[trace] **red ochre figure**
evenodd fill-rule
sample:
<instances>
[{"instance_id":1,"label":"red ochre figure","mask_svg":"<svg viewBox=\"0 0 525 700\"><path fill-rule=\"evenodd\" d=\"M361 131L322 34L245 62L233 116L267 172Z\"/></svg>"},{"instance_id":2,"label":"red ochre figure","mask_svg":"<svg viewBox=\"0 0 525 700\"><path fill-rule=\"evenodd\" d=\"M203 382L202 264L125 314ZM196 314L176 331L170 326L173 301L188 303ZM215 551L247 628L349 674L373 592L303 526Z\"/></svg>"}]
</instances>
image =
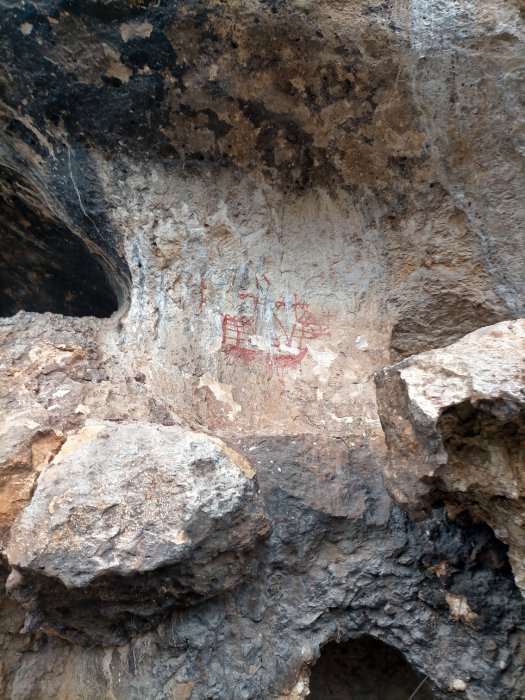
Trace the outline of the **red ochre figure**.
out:
<instances>
[{"instance_id":1,"label":"red ochre figure","mask_svg":"<svg viewBox=\"0 0 525 700\"><path fill-rule=\"evenodd\" d=\"M304 358L307 352L305 341L329 335L327 323L310 312L308 303L299 299L295 293L293 302L287 305L284 299L266 299L261 303L259 291L261 288L257 280L257 294L245 293L238 295L241 300L251 299L253 303L253 311L251 315L224 315L222 322L222 350L229 355L243 360L264 362L279 367L288 367L298 365ZM271 313L273 324L273 333L270 341L262 326L264 318ZM263 277L269 286L267 278ZM264 347L257 347L258 343Z\"/></svg>"}]
</instances>

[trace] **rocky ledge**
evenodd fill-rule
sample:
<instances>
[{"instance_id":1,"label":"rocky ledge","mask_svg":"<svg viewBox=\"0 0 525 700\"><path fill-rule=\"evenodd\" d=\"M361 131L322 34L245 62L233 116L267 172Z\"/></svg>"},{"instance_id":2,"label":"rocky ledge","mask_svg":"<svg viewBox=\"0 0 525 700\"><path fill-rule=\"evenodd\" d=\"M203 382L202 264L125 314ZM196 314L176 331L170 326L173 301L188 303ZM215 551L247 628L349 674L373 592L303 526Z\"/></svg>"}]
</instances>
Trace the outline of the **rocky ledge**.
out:
<instances>
[{"instance_id":1,"label":"rocky ledge","mask_svg":"<svg viewBox=\"0 0 525 700\"><path fill-rule=\"evenodd\" d=\"M404 700L522 700L525 687L523 329L525 310L522 104L524 11L522 0L29 0L3 2L0 11L0 697L12 700Z\"/></svg>"},{"instance_id":2,"label":"rocky ledge","mask_svg":"<svg viewBox=\"0 0 525 700\"><path fill-rule=\"evenodd\" d=\"M395 500L415 516L429 511L433 504L445 502L451 516L467 510L476 520L489 523L499 539L509 545L509 556L517 584L525 595L525 324L522 319L480 329L447 348L422 353L381 371L377 377L379 411L389 450L389 461L385 470L386 484Z\"/></svg>"}]
</instances>

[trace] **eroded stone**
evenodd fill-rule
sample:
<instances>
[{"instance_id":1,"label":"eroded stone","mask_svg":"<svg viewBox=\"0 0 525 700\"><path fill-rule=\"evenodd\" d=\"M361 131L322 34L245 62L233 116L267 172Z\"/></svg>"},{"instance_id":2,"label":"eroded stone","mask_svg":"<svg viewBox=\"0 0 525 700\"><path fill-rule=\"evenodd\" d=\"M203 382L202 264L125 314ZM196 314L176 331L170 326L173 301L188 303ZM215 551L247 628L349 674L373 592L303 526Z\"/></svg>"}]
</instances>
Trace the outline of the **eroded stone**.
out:
<instances>
[{"instance_id":1,"label":"eroded stone","mask_svg":"<svg viewBox=\"0 0 525 700\"><path fill-rule=\"evenodd\" d=\"M72 437L86 423L156 423L219 435L253 463L273 529L239 586L193 605L164 591L163 570L97 578L82 589L27 571L12 574L11 586L29 608L25 632L14 642L23 615L16 600L1 598L0 613L1 695L18 700L54 697L263 700L306 697L311 666L326 643L371 635L399 650L442 700L461 679L467 700L521 700L525 677L523 601L514 583L504 547L488 526L436 509L418 524L393 506L382 481L385 446L375 400L374 373L388 363L453 342L476 328L525 314L520 81L523 75L523 14L519 0L338 1L274 0L139 2L133 0L45 1L1 4L2 53L0 210L7 249L1 285L11 310L30 309L56 313L20 313L1 321L0 405L28 442L38 430ZM443 417L453 436L464 407ZM120 645L79 647L87 638ZM156 628L160 609L175 604ZM8 572L1 559L0 590ZM101 318L61 316L57 311Z\"/></svg>"},{"instance_id":2,"label":"eroded stone","mask_svg":"<svg viewBox=\"0 0 525 700\"><path fill-rule=\"evenodd\" d=\"M51 464L42 472L33 498L14 524L7 552L9 563L15 570L8 581L8 591L30 609L26 629L42 623L77 641L121 641L128 629L150 627L167 609L209 598L232 588L247 574L256 547L271 531L258 492L253 470L246 460L219 440L197 433L146 424L113 425L100 423L89 425L68 439ZM108 626L119 627L119 631L111 631Z\"/></svg>"},{"instance_id":3,"label":"eroded stone","mask_svg":"<svg viewBox=\"0 0 525 700\"><path fill-rule=\"evenodd\" d=\"M376 380L379 411L389 450L389 457L385 472L387 486L397 502L414 515L420 515L434 503L444 501L452 514L467 510L476 518L489 523L501 540L509 545L509 554L517 584L525 591L525 405L525 320L502 323L475 331L451 346L417 355L378 373Z\"/></svg>"}]
</instances>

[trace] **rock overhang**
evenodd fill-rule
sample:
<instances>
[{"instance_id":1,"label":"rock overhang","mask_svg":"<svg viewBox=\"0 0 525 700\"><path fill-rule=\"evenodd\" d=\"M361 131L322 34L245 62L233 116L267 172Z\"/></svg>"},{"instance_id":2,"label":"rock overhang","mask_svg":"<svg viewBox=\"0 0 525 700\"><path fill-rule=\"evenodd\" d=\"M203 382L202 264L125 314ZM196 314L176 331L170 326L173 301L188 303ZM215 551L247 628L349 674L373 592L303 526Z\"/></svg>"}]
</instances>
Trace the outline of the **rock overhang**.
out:
<instances>
[{"instance_id":1,"label":"rock overhang","mask_svg":"<svg viewBox=\"0 0 525 700\"><path fill-rule=\"evenodd\" d=\"M9 39L18 57L14 69L40 62L42 70L54 73L53 92L35 91L34 80L27 72L16 81L16 89L33 93L32 104L27 104L27 115L36 123L61 121L68 132L108 152L120 151L193 161L217 161L223 166L256 167L288 188L330 181L382 189L392 174L405 180L414 166L425 160L424 142L406 80L399 77L403 70L401 57L406 48L406 30L394 24L396 12L386 6L371 14L368 2L340 4L326 11L314 3L284 2L268 4L247 0L234 4L209 1L194 3L148 4L131 8L97 3L86 6L48 2L45 14L12 8L6 12L6 22L31 25L31 32L17 31ZM77 37L76 52L62 51L62 45L73 32ZM16 106L17 95L13 94L10 107Z\"/></svg>"},{"instance_id":2,"label":"rock overhang","mask_svg":"<svg viewBox=\"0 0 525 700\"><path fill-rule=\"evenodd\" d=\"M517 321L505 322L473 332L447 348L428 351L379 372L376 377L379 413L385 432L389 455L385 471L386 484L394 499L414 515L422 518L436 502L446 503L452 514L468 511L477 519L488 523L509 547L509 556L518 586L523 590L522 548L523 544L523 445L525 405L523 381L525 337L523 319Z\"/></svg>"}]
</instances>

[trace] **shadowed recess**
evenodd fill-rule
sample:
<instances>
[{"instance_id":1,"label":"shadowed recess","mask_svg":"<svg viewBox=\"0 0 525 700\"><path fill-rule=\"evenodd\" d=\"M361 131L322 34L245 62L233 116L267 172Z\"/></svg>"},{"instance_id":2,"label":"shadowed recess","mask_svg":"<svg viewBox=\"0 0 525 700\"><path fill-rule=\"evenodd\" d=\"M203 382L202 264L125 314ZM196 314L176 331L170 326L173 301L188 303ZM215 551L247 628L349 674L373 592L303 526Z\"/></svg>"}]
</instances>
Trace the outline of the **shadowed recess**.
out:
<instances>
[{"instance_id":1,"label":"shadowed recess","mask_svg":"<svg viewBox=\"0 0 525 700\"><path fill-rule=\"evenodd\" d=\"M19 198L0 199L0 316L11 316L22 310L33 312L49 312L71 316L85 316L108 317L119 308L117 295L101 259L87 247L85 243L64 224L33 211Z\"/></svg>"},{"instance_id":2,"label":"shadowed recess","mask_svg":"<svg viewBox=\"0 0 525 700\"><path fill-rule=\"evenodd\" d=\"M511 316L511 312L501 307L494 306L487 302L483 302L457 292L442 292L432 295L421 292L415 302L401 306L398 319L392 329L390 343L391 362L398 362L414 354L445 346L457 341L465 335L485 326L491 325L507 319Z\"/></svg>"},{"instance_id":3,"label":"shadowed recess","mask_svg":"<svg viewBox=\"0 0 525 700\"><path fill-rule=\"evenodd\" d=\"M400 652L394 648L372 637L363 637L344 643L332 642L323 647L320 659L312 669L309 700L376 700L434 700L434 696L431 692L424 678L414 671Z\"/></svg>"}]
</instances>

